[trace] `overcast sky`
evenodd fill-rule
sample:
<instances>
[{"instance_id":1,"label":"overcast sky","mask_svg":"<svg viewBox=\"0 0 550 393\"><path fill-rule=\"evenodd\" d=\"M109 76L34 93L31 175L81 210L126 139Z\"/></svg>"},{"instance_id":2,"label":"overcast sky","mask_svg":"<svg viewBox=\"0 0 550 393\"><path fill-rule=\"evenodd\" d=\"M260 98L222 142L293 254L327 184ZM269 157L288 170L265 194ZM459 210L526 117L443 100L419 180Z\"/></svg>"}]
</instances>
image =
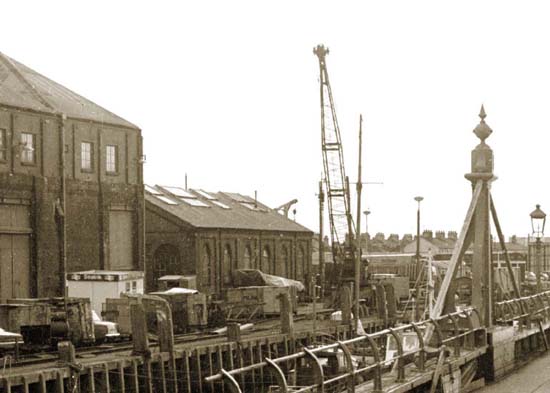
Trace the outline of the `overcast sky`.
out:
<instances>
[{"instance_id":1,"label":"overcast sky","mask_svg":"<svg viewBox=\"0 0 550 393\"><path fill-rule=\"evenodd\" d=\"M297 221L318 231L317 189L322 170L320 142L319 68L311 49L321 42L330 48L327 63L343 139L346 170L352 181L356 181L358 116L364 116L364 177L383 184L366 186L361 204L372 211L368 221L369 232L410 233L416 231L416 195L422 195L422 229L460 230L472 192L463 175L470 169L470 152L478 142L472 131L477 124L480 105L484 103L493 132L486 142L494 149L497 180L493 185L493 196L505 234L526 235L530 230L529 214L537 202L550 213L549 151L550 113L550 8L544 1L364 1L360 2L290 1L224 1L89 1L11 1L2 3L1 51L141 127L144 138L146 183L181 185L187 172L190 187L254 194L271 208L297 197Z\"/></svg>"}]
</instances>

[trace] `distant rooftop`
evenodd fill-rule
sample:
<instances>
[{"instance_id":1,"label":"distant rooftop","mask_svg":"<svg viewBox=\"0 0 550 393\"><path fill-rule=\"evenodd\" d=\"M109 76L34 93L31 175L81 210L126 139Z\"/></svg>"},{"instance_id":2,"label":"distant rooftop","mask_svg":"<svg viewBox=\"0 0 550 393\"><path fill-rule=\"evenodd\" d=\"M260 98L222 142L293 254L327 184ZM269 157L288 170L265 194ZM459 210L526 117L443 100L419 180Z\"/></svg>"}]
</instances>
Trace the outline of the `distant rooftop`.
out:
<instances>
[{"instance_id":1,"label":"distant rooftop","mask_svg":"<svg viewBox=\"0 0 550 393\"><path fill-rule=\"evenodd\" d=\"M64 114L70 118L80 119L138 129L135 125L44 76L0 52L0 104L35 111L53 114Z\"/></svg>"},{"instance_id":2,"label":"distant rooftop","mask_svg":"<svg viewBox=\"0 0 550 393\"><path fill-rule=\"evenodd\" d=\"M314 234L311 230L286 217L251 197L237 193L225 192L209 192L198 189L185 189L177 186L145 185L145 197L146 201L167 213L196 228L216 228L262 230L293 232L308 232Z\"/></svg>"}]
</instances>

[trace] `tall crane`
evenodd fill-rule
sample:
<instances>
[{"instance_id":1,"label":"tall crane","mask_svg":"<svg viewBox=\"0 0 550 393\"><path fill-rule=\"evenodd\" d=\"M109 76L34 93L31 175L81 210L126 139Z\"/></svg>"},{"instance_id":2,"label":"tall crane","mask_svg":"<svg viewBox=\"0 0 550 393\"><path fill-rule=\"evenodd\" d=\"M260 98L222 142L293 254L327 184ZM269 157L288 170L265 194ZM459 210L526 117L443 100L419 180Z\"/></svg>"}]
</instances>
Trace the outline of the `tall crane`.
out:
<instances>
[{"instance_id":1,"label":"tall crane","mask_svg":"<svg viewBox=\"0 0 550 393\"><path fill-rule=\"evenodd\" d=\"M343 150L339 127L327 70L326 59L329 49L319 44L313 51L318 58L320 70L320 96L322 149L324 172L324 179L329 217L330 232L332 252L335 264L339 264L340 278L343 269L345 276L350 272L353 277L353 267L355 250L354 243L354 230L351 212L349 181L345 174Z\"/></svg>"}]
</instances>

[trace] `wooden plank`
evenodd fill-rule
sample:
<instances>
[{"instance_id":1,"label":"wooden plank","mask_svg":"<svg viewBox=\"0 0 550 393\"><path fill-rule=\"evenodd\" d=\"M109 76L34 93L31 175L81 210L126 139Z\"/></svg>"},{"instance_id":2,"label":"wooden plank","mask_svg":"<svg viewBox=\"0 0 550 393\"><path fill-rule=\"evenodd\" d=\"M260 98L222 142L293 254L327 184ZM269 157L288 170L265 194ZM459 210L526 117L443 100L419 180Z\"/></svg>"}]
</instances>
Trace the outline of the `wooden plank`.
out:
<instances>
[{"instance_id":1,"label":"wooden plank","mask_svg":"<svg viewBox=\"0 0 550 393\"><path fill-rule=\"evenodd\" d=\"M197 348L195 351L196 360L197 374L197 379L199 391L201 393L203 393L202 374L201 368L200 353L199 349Z\"/></svg>"},{"instance_id":2,"label":"wooden plank","mask_svg":"<svg viewBox=\"0 0 550 393\"><path fill-rule=\"evenodd\" d=\"M159 353L157 357L157 365L159 372L160 386L161 384L162 389L162 393L167 393L167 385L165 369L164 360L163 356ZM159 384L155 384L156 387Z\"/></svg>"},{"instance_id":3,"label":"wooden plank","mask_svg":"<svg viewBox=\"0 0 550 393\"><path fill-rule=\"evenodd\" d=\"M213 375L214 373L213 363L212 356L212 348L213 347L209 346L207 348L207 354L209 370L209 375ZM211 391L214 391L214 382L212 382L211 381L210 386Z\"/></svg>"},{"instance_id":4,"label":"wooden plank","mask_svg":"<svg viewBox=\"0 0 550 393\"><path fill-rule=\"evenodd\" d=\"M542 322L543 321L539 321L538 323L540 332L544 345L546 351L548 351L549 347L549 345L545 332Z\"/></svg>"},{"instance_id":5,"label":"wooden plank","mask_svg":"<svg viewBox=\"0 0 550 393\"><path fill-rule=\"evenodd\" d=\"M244 361L243 352L243 348L241 343L238 343L237 349L238 363L239 368L245 367L244 366ZM240 382L241 386L245 386L245 378L244 373L241 373L240 376Z\"/></svg>"},{"instance_id":6,"label":"wooden plank","mask_svg":"<svg viewBox=\"0 0 550 393\"><path fill-rule=\"evenodd\" d=\"M107 363L104 363L103 366L103 371L102 373L103 377L104 389L104 393L110 393L111 391L110 387L109 372L109 368Z\"/></svg>"},{"instance_id":7,"label":"wooden plank","mask_svg":"<svg viewBox=\"0 0 550 393\"><path fill-rule=\"evenodd\" d=\"M216 368L216 372L220 372L222 368L223 369L224 369L223 354L223 350L222 345L217 345L217 359L218 367ZM225 384L223 383L221 383L221 389L222 393L226 392L225 391Z\"/></svg>"},{"instance_id":8,"label":"wooden plank","mask_svg":"<svg viewBox=\"0 0 550 393\"><path fill-rule=\"evenodd\" d=\"M257 357L259 362L263 361L262 350L262 345L261 340L257 340L256 343L257 353ZM264 367L260 368L260 380L263 381L264 381L264 377L263 368Z\"/></svg>"},{"instance_id":9,"label":"wooden plank","mask_svg":"<svg viewBox=\"0 0 550 393\"><path fill-rule=\"evenodd\" d=\"M190 354L188 350L183 351L183 365L184 371L183 369L185 380L185 386L187 390L186 391L187 393L191 393L191 385L190 368L190 364L189 360L190 358Z\"/></svg>"},{"instance_id":10,"label":"wooden plank","mask_svg":"<svg viewBox=\"0 0 550 393\"><path fill-rule=\"evenodd\" d=\"M89 393L94 393L96 392L95 387L95 383L94 368L92 365L88 370L88 385Z\"/></svg>"},{"instance_id":11,"label":"wooden plank","mask_svg":"<svg viewBox=\"0 0 550 393\"><path fill-rule=\"evenodd\" d=\"M46 379L44 373L41 372L39 375L39 387L40 393L47 393ZM96 392L92 392L90 393L94 393Z\"/></svg>"},{"instance_id":12,"label":"wooden plank","mask_svg":"<svg viewBox=\"0 0 550 393\"><path fill-rule=\"evenodd\" d=\"M473 218L479 199L484 181L478 180L476 184L470 204L458 239L455 245L451 259L449 263L448 268L438 294L431 317L436 318L440 316L443 309L446 296L452 280L454 277L459 260L458 258L466 244L465 242L468 231L472 223ZM426 330L424 337L424 341L428 343L433 333L433 326L430 324Z\"/></svg>"},{"instance_id":13,"label":"wooden plank","mask_svg":"<svg viewBox=\"0 0 550 393\"><path fill-rule=\"evenodd\" d=\"M119 384L119 388L120 392L125 393L126 389L125 388L125 379L124 368L122 364L122 362L118 362L118 370Z\"/></svg>"},{"instance_id":14,"label":"wooden plank","mask_svg":"<svg viewBox=\"0 0 550 393\"><path fill-rule=\"evenodd\" d=\"M153 393L152 374L151 363L150 359L146 358L143 365L145 384L145 391L148 393Z\"/></svg>"},{"instance_id":15,"label":"wooden plank","mask_svg":"<svg viewBox=\"0 0 550 393\"><path fill-rule=\"evenodd\" d=\"M59 393L64 393L64 384L63 377L61 373L62 372L57 372L56 375L56 392ZM6 392L11 392L11 386L10 389L6 389Z\"/></svg>"},{"instance_id":16,"label":"wooden plank","mask_svg":"<svg viewBox=\"0 0 550 393\"><path fill-rule=\"evenodd\" d=\"M254 342L250 341L248 343L248 351L250 363L249 362L250 365L254 364L254 356L253 343ZM252 376L253 392L256 392L256 374L255 370L252 370Z\"/></svg>"},{"instance_id":17,"label":"wooden plank","mask_svg":"<svg viewBox=\"0 0 550 393\"><path fill-rule=\"evenodd\" d=\"M520 299L521 295L520 289L516 281L513 271L509 254L507 249L505 240L499 221L495 205L491 194L489 195L490 201L490 205L491 213L495 227L497 231L498 236L501 247L504 252L507 269L511 280L513 285L515 297ZM521 301L519 305L523 308Z\"/></svg>"},{"instance_id":18,"label":"wooden plank","mask_svg":"<svg viewBox=\"0 0 550 393\"><path fill-rule=\"evenodd\" d=\"M438 359L436 367L434 372L430 389L430 393L435 393L442 371L446 355L445 352L446 351L444 346L443 346Z\"/></svg>"},{"instance_id":19,"label":"wooden plank","mask_svg":"<svg viewBox=\"0 0 550 393\"><path fill-rule=\"evenodd\" d=\"M132 360L132 382L133 388L132 392L139 393L139 382L138 367L138 363L136 359Z\"/></svg>"}]
</instances>

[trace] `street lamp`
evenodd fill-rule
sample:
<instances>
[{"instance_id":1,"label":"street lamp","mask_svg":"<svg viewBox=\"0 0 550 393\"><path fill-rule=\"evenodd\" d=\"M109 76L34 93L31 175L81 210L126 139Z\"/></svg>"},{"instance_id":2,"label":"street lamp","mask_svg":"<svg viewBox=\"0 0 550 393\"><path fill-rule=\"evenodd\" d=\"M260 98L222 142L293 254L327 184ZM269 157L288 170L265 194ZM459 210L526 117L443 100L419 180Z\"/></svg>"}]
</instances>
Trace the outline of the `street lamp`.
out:
<instances>
[{"instance_id":1,"label":"street lamp","mask_svg":"<svg viewBox=\"0 0 550 393\"><path fill-rule=\"evenodd\" d=\"M369 242L368 235L368 216L370 215L371 211L367 209L363 213L365 216L365 254L367 254L368 250L368 240Z\"/></svg>"},{"instance_id":2,"label":"street lamp","mask_svg":"<svg viewBox=\"0 0 550 393\"><path fill-rule=\"evenodd\" d=\"M544 230L546 218L546 214L540 209L540 205L538 203L535 210L530 213L532 228L532 233L536 240L536 265L535 267L537 291L540 293L542 289L541 282L541 269L540 256L541 240L544 235Z\"/></svg>"},{"instance_id":3,"label":"street lamp","mask_svg":"<svg viewBox=\"0 0 550 393\"><path fill-rule=\"evenodd\" d=\"M417 196L413 199L418 203L417 210L417 226L416 247L416 273L417 279L419 276L421 271L420 254L420 203L424 198L421 196Z\"/></svg>"}]
</instances>

